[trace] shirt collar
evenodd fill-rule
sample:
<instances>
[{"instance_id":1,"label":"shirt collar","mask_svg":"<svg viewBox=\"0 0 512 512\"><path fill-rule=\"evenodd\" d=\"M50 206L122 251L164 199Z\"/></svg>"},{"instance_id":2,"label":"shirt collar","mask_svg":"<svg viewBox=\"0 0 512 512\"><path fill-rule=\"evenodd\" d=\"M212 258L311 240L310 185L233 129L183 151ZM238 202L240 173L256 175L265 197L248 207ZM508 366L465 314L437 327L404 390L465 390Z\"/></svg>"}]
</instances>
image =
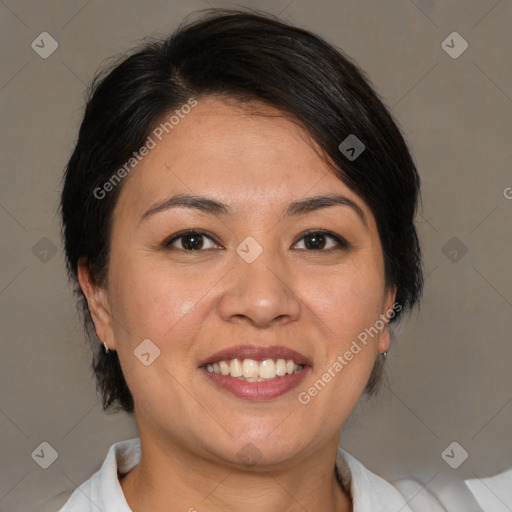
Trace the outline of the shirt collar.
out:
<instances>
[{"instance_id":1,"label":"shirt collar","mask_svg":"<svg viewBox=\"0 0 512 512\"><path fill-rule=\"evenodd\" d=\"M364 512L377 510L380 512L412 512L406 501L396 488L386 481L369 470L360 462L354 457L344 450L339 448L337 453L336 464L338 475L344 488L350 492L353 503L353 512Z\"/></svg>"},{"instance_id":2,"label":"shirt collar","mask_svg":"<svg viewBox=\"0 0 512 512\"><path fill-rule=\"evenodd\" d=\"M370 510L379 510L379 512L412 512L402 496L395 487L370 471L356 459L343 449L339 448L337 453L336 462L337 473L341 484L351 495L353 503L353 512L366 512ZM105 507L105 510L115 510L119 512L131 512L123 493L119 480L119 476L127 473L139 464L142 456L140 438L135 438L113 444L98 474L100 487L98 494Z\"/></svg>"}]
</instances>

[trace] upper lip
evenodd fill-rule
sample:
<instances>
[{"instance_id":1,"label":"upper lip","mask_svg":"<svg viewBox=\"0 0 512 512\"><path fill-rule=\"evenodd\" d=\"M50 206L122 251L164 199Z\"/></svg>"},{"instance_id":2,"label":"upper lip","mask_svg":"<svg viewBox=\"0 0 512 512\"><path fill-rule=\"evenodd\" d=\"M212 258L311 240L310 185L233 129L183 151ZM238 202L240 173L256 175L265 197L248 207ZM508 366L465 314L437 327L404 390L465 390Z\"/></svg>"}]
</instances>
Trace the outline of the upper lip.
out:
<instances>
[{"instance_id":1,"label":"upper lip","mask_svg":"<svg viewBox=\"0 0 512 512\"><path fill-rule=\"evenodd\" d=\"M252 359L256 360L275 359L291 359L297 364L305 366L312 364L308 357L292 349L281 345L267 346L251 345L239 345L223 349L213 354L202 360L199 364L200 367L223 360L238 359Z\"/></svg>"}]
</instances>

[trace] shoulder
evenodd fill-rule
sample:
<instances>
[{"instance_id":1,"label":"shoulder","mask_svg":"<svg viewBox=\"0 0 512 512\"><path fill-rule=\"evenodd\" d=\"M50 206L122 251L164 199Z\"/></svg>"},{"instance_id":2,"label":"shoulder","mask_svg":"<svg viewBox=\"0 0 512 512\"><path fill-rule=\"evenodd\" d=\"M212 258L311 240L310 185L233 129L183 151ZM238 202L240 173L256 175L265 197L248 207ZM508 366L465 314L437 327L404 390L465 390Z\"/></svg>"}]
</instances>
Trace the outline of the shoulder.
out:
<instances>
[{"instance_id":1,"label":"shoulder","mask_svg":"<svg viewBox=\"0 0 512 512\"><path fill-rule=\"evenodd\" d=\"M361 462L344 450L340 448L337 455L336 465L343 483L350 490L353 502L354 512L370 512L376 510L383 512L395 512L399 510L403 512L446 512L437 499L417 482L410 480L406 481L415 483L423 493L422 500L415 500L414 504L408 502L408 493L403 494L398 488L369 470Z\"/></svg>"},{"instance_id":2,"label":"shoulder","mask_svg":"<svg viewBox=\"0 0 512 512\"><path fill-rule=\"evenodd\" d=\"M452 478L448 485L445 479L442 486L437 486L439 493L436 498L426 490L425 486L414 480L402 480L395 483L399 490L410 503L418 507L418 511L457 510L487 512L503 512L512 511L512 468L504 472L491 477L470 479ZM444 508L439 505L437 499L441 502Z\"/></svg>"},{"instance_id":3,"label":"shoulder","mask_svg":"<svg viewBox=\"0 0 512 512\"><path fill-rule=\"evenodd\" d=\"M52 497L48 500L43 501L31 506L28 512L55 512L60 510L63 506L69 499L73 491L65 491L61 493Z\"/></svg>"},{"instance_id":4,"label":"shoulder","mask_svg":"<svg viewBox=\"0 0 512 512\"><path fill-rule=\"evenodd\" d=\"M73 492L69 498L58 512L92 512L93 510L97 511L99 506L101 510L101 469L73 491Z\"/></svg>"},{"instance_id":5,"label":"shoulder","mask_svg":"<svg viewBox=\"0 0 512 512\"><path fill-rule=\"evenodd\" d=\"M73 492L62 508L57 512L96 512L100 510L116 510L116 512L131 512L124 497L118 478L118 473L122 474L129 471L140 462L141 449L139 439L135 438L117 443L111 446L100 469Z\"/></svg>"},{"instance_id":6,"label":"shoulder","mask_svg":"<svg viewBox=\"0 0 512 512\"><path fill-rule=\"evenodd\" d=\"M512 510L512 468L491 477L468 479L463 482L475 498L482 510L489 512L507 511Z\"/></svg>"}]
</instances>

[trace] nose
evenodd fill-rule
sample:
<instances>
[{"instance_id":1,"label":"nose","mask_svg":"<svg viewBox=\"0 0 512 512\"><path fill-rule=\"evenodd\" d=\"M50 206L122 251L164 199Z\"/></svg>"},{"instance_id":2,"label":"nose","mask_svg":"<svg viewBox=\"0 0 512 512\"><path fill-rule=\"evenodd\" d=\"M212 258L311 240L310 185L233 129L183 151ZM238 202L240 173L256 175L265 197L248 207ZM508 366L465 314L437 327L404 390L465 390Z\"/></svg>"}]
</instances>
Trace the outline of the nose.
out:
<instances>
[{"instance_id":1,"label":"nose","mask_svg":"<svg viewBox=\"0 0 512 512\"><path fill-rule=\"evenodd\" d=\"M266 328L295 321L299 318L301 310L301 303L295 292L290 285L290 274L285 265L280 262L277 255L271 255L269 251L264 251L253 263L248 263L236 254L234 255L233 266L228 278L228 285L219 302L219 313L223 320L229 322L245 322L259 328Z\"/></svg>"}]
</instances>

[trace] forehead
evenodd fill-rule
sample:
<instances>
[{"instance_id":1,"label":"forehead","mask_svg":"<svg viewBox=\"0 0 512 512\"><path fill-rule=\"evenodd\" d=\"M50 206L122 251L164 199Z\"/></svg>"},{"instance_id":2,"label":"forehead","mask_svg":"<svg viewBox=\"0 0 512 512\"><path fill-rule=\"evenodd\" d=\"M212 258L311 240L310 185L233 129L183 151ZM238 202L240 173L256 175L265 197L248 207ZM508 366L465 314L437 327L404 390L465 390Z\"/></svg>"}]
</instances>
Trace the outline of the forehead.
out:
<instances>
[{"instance_id":1,"label":"forehead","mask_svg":"<svg viewBox=\"0 0 512 512\"><path fill-rule=\"evenodd\" d=\"M299 125L279 111L262 103L241 104L209 97L201 99L187 114L182 114L176 124L166 126L169 132L164 131L160 138L151 135L156 144L137 166L124 185L120 198L129 201L132 209L138 211L176 192L197 195L206 194L232 206L234 211L253 208L260 210L267 204L286 202L308 195L331 192L341 193L353 200L357 200L363 210L365 204L336 176L315 145Z\"/></svg>"}]
</instances>

